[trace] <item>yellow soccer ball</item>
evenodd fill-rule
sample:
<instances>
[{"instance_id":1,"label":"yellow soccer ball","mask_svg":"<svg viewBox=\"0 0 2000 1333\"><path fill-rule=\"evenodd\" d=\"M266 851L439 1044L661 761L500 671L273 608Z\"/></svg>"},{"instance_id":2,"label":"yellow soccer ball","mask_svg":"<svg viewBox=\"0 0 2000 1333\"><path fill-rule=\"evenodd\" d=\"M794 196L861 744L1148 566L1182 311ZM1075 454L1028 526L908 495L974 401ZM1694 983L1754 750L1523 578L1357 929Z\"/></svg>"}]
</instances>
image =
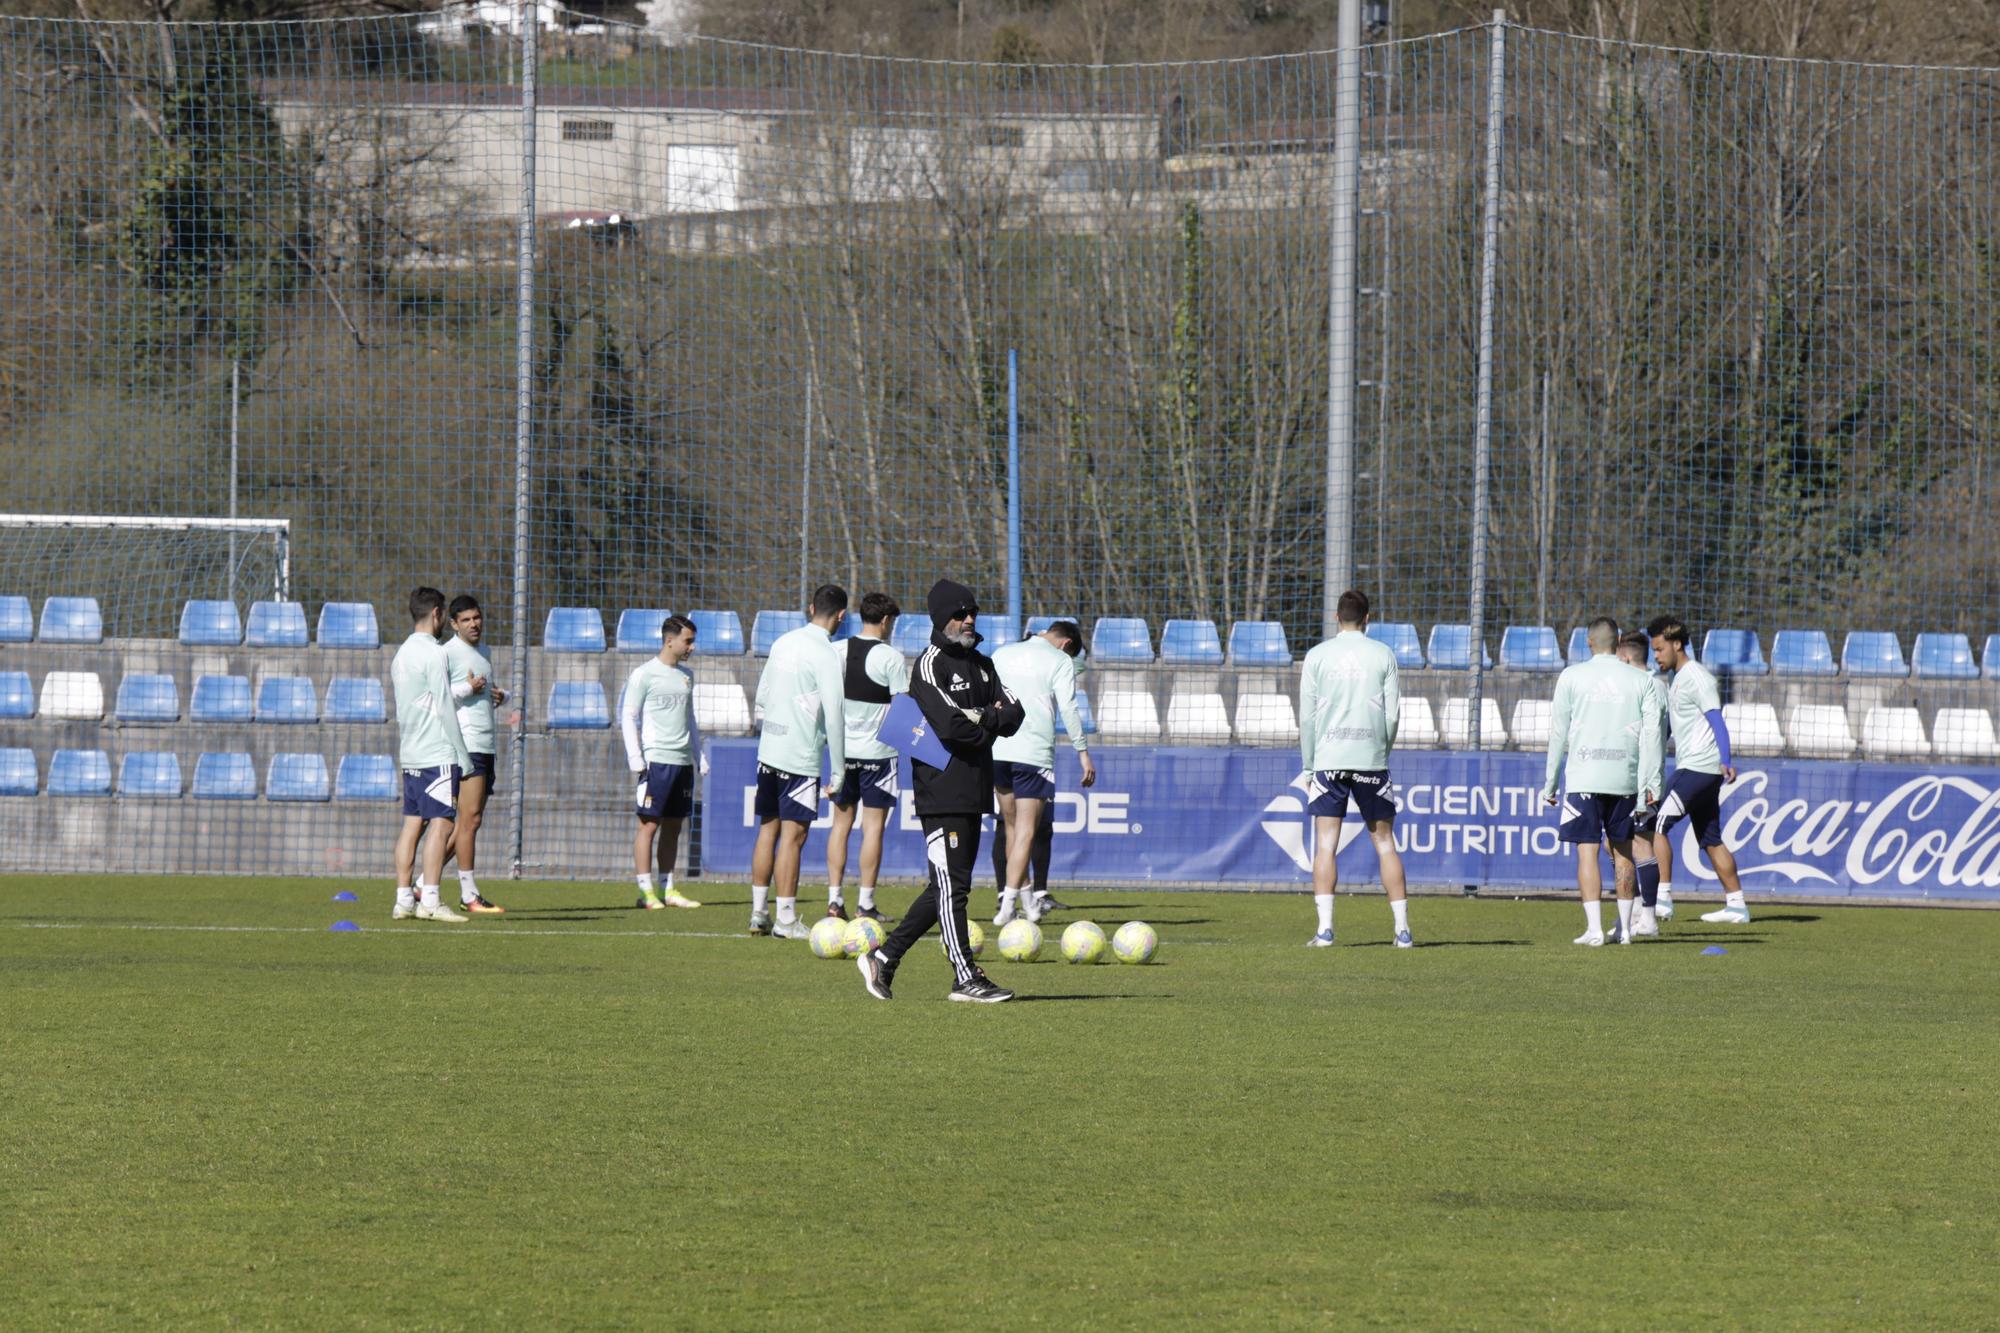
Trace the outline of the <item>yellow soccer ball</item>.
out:
<instances>
[{"instance_id":1,"label":"yellow soccer ball","mask_svg":"<svg viewBox=\"0 0 2000 1333\"><path fill-rule=\"evenodd\" d=\"M1112 937L1111 946L1114 955L1120 962L1130 964L1143 964L1149 962L1155 955L1158 945L1158 937L1156 931L1144 922L1132 921L1121 926Z\"/></svg>"},{"instance_id":2,"label":"yellow soccer ball","mask_svg":"<svg viewBox=\"0 0 2000 1333\"><path fill-rule=\"evenodd\" d=\"M967 922L967 941L970 953L975 958L981 955L986 939L984 930L978 921L968 917ZM940 934L940 949L944 948L944 942Z\"/></svg>"},{"instance_id":3,"label":"yellow soccer ball","mask_svg":"<svg viewBox=\"0 0 2000 1333\"><path fill-rule=\"evenodd\" d=\"M842 950L848 957L855 957L880 947L887 937L880 924L872 918L862 917L845 923L842 939Z\"/></svg>"},{"instance_id":4,"label":"yellow soccer ball","mask_svg":"<svg viewBox=\"0 0 2000 1333\"><path fill-rule=\"evenodd\" d=\"M1071 924L1064 930L1060 943L1062 955L1068 962L1088 964L1100 961L1107 945L1106 937L1100 927L1090 921L1078 921Z\"/></svg>"},{"instance_id":5,"label":"yellow soccer ball","mask_svg":"<svg viewBox=\"0 0 2000 1333\"><path fill-rule=\"evenodd\" d=\"M1030 962L1037 958L1042 947L1043 935L1038 925L1023 918L1018 918L1005 925L1000 931L998 945L1001 957L1011 962Z\"/></svg>"},{"instance_id":6,"label":"yellow soccer ball","mask_svg":"<svg viewBox=\"0 0 2000 1333\"><path fill-rule=\"evenodd\" d=\"M815 923L810 932L808 940L809 947L814 956L824 959L839 958L843 956L843 936L848 923L832 917L826 917Z\"/></svg>"}]
</instances>

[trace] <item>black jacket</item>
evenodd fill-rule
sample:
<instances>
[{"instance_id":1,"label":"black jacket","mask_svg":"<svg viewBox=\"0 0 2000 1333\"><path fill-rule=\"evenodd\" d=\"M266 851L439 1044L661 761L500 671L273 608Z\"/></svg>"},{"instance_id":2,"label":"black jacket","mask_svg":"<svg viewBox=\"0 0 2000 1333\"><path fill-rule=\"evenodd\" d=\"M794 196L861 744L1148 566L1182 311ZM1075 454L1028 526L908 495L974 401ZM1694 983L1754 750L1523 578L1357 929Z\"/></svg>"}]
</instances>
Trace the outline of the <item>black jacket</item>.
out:
<instances>
[{"instance_id":1,"label":"black jacket","mask_svg":"<svg viewBox=\"0 0 2000 1333\"><path fill-rule=\"evenodd\" d=\"M952 758L943 770L912 758L915 812L920 816L986 814L994 811L991 747L995 737L1014 734L1025 721L1024 706L1002 686L990 660L974 648L963 648L945 639L940 627L918 659L911 678L910 692ZM961 709L979 710L977 723L966 717Z\"/></svg>"}]
</instances>

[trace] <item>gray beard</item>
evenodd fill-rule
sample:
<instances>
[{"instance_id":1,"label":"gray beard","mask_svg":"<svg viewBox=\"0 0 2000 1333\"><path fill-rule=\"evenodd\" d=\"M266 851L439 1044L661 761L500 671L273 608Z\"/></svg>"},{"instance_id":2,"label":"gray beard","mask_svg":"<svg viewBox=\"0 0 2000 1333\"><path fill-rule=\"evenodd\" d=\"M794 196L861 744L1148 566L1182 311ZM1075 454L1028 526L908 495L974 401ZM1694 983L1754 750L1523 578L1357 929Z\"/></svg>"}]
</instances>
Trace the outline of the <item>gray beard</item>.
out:
<instances>
[{"instance_id":1,"label":"gray beard","mask_svg":"<svg viewBox=\"0 0 2000 1333\"><path fill-rule=\"evenodd\" d=\"M952 634L948 632L946 636L949 641L958 646L969 649L975 646L976 640L976 633L969 629L956 634Z\"/></svg>"}]
</instances>

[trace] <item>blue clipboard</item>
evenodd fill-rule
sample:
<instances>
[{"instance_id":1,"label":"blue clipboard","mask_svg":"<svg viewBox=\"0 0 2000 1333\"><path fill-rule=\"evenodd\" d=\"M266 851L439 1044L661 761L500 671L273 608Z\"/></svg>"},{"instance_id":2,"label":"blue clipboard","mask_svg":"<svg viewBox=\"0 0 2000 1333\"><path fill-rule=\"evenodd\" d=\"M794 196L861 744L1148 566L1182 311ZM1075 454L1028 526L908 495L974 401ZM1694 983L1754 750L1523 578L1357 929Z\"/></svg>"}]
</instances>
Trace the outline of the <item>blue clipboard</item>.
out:
<instances>
[{"instance_id":1,"label":"blue clipboard","mask_svg":"<svg viewBox=\"0 0 2000 1333\"><path fill-rule=\"evenodd\" d=\"M895 696L878 731L878 739L907 757L920 761L941 770L949 765L951 756L941 742L919 706L908 693Z\"/></svg>"}]
</instances>

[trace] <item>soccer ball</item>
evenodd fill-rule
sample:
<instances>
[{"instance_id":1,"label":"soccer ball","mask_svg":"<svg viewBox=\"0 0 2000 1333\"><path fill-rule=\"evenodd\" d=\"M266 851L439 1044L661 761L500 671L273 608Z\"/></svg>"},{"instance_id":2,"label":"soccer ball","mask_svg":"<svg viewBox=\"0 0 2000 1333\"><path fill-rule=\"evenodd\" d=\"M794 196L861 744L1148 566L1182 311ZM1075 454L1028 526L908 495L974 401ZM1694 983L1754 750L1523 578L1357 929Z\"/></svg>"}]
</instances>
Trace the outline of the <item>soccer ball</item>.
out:
<instances>
[{"instance_id":1,"label":"soccer ball","mask_svg":"<svg viewBox=\"0 0 2000 1333\"><path fill-rule=\"evenodd\" d=\"M880 923L871 918L861 917L846 923L842 935L842 950L848 957L855 957L881 947L886 937Z\"/></svg>"},{"instance_id":2,"label":"soccer ball","mask_svg":"<svg viewBox=\"0 0 2000 1333\"><path fill-rule=\"evenodd\" d=\"M1101 959L1106 947L1106 938L1100 927L1090 921L1077 921L1068 926L1061 937L1060 946L1063 957L1071 963L1096 963Z\"/></svg>"},{"instance_id":3,"label":"soccer ball","mask_svg":"<svg viewBox=\"0 0 2000 1333\"><path fill-rule=\"evenodd\" d=\"M1002 958L1015 962L1029 962L1038 957L1044 939L1039 926L1023 918L1018 918L1002 928L999 937L999 951Z\"/></svg>"},{"instance_id":4,"label":"soccer ball","mask_svg":"<svg viewBox=\"0 0 2000 1333\"><path fill-rule=\"evenodd\" d=\"M814 956L824 959L831 959L843 956L843 936L847 923L832 917L825 917L814 924L809 935L809 947Z\"/></svg>"},{"instance_id":5,"label":"soccer ball","mask_svg":"<svg viewBox=\"0 0 2000 1333\"><path fill-rule=\"evenodd\" d=\"M1158 939L1156 931L1144 922L1132 921L1121 926L1112 937L1111 948L1116 958L1122 963L1141 964L1148 962L1154 957L1158 944Z\"/></svg>"},{"instance_id":6,"label":"soccer ball","mask_svg":"<svg viewBox=\"0 0 2000 1333\"><path fill-rule=\"evenodd\" d=\"M970 954L976 958L982 953L985 943L985 933L978 920L967 917L967 941ZM941 935L940 940L941 950L945 945Z\"/></svg>"}]
</instances>

